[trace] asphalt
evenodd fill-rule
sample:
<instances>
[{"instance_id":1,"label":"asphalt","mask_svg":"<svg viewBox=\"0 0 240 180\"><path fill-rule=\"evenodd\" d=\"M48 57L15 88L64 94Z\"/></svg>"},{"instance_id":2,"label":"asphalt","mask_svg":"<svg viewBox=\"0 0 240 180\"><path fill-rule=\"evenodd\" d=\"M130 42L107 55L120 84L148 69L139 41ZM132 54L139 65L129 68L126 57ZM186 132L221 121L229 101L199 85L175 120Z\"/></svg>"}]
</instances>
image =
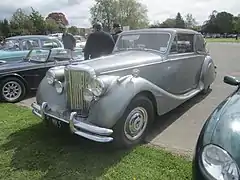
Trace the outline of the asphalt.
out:
<instances>
[{"instance_id":1,"label":"asphalt","mask_svg":"<svg viewBox=\"0 0 240 180\"><path fill-rule=\"evenodd\" d=\"M155 120L154 125L146 140L150 144L155 146L159 146L175 152L187 154L192 155L194 150L197 139L201 129L204 123L212 111L216 108L218 104L226 98L237 87L232 87L228 85L223 83L223 77L226 75L232 75L240 77L240 68L239 64L240 58L240 44L228 43L208 43L208 48L213 59L217 67L217 76L215 81L211 87L211 90L206 96L198 95L180 106L174 110L163 116L159 117ZM20 104L29 107L32 102L35 101L35 97L32 97L20 102Z\"/></svg>"}]
</instances>

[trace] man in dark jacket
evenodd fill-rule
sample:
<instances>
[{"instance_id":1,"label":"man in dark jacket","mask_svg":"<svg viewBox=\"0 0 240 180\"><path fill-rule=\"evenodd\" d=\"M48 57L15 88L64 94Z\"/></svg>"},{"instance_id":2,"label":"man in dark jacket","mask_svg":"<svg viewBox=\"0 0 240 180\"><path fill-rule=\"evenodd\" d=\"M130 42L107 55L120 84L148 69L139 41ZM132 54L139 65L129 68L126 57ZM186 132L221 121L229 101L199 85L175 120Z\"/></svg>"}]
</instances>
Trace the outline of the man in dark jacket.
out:
<instances>
[{"instance_id":1,"label":"man in dark jacket","mask_svg":"<svg viewBox=\"0 0 240 180\"><path fill-rule=\"evenodd\" d=\"M114 23L113 25L114 35L113 33L113 38L115 42L115 44L117 40L119 35L122 31L120 24Z\"/></svg>"},{"instance_id":2,"label":"man in dark jacket","mask_svg":"<svg viewBox=\"0 0 240 180\"><path fill-rule=\"evenodd\" d=\"M101 56L107 55L112 53L113 49L115 44L113 39L111 35L107 33L102 30L102 25L101 23L97 23L93 25L94 32L90 34L86 42L86 44L84 50L84 56L85 60L90 59L97 58Z\"/></svg>"},{"instance_id":3,"label":"man in dark jacket","mask_svg":"<svg viewBox=\"0 0 240 180\"><path fill-rule=\"evenodd\" d=\"M71 58L73 58L73 53L74 49L76 46L76 40L72 34L67 31L67 30L66 28L62 36L62 40L64 47L64 49L69 50L71 54Z\"/></svg>"}]
</instances>

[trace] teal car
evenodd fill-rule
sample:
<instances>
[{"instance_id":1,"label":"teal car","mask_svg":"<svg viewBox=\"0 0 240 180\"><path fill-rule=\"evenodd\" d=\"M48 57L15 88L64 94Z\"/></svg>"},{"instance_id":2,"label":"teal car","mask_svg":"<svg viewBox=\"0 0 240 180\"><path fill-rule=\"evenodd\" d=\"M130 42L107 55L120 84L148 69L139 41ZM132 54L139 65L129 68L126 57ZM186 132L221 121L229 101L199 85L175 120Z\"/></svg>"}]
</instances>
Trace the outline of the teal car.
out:
<instances>
[{"instance_id":1,"label":"teal car","mask_svg":"<svg viewBox=\"0 0 240 180\"><path fill-rule=\"evenodd\" d=\"M42 35L29 35L25 36L17 36L6 38L3 46L1 47L0 52L0 60L1 62L5 62L18 61L23 59L28 53L31 49L40 49L63 48L63 46L62 42L55 37L48 36Z\"/></svg>"}]
</instances>

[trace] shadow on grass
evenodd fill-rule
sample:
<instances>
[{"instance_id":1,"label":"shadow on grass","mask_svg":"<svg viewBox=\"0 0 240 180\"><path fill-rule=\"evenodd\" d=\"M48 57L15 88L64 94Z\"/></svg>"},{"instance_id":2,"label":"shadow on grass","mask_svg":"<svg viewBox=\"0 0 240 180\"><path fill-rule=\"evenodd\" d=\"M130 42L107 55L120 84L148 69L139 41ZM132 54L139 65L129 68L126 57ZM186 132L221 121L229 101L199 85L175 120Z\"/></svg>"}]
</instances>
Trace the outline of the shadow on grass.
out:
<instances>
[{"instance_id":1,"label":"shadow on grass","mask_svg":"<svg viewBox=\"0 0 240 180\"><path fill-rule=\"evenodd\" d=\"M152 140L158 135L160 134L172 124L179 118L184 114L196 104L200 103L203 100L212 92L212 89L210 89L207 94L201 95L203 94L199 94L194 97L191 99L185 102L176 108L166 114L159 117L160 116L157 116L155 122L154 120L153 126L150 133L149 134L146 139L146 142L150 142Z\"/></svg>"},{"instance_id":2,"label":"shadow on grass","mask_svg":"<svg viewBox=\"0 0 240 180\"><path fill-rule=\"evenodd\" d=\"M40 123L12 134L8 137L7 142L0 147L0 151L4 152L14 150L10 166L17 171L36 171L42 174L42 179L95 179L102 176L106 170L107 171L109 167L119 162L121 158L128 154L130 150L128 151L113 150L109 145L95 143L73 135L68 132L61 130L51 128L47 128L44 124Z\"/></svg>"}]
</instances>

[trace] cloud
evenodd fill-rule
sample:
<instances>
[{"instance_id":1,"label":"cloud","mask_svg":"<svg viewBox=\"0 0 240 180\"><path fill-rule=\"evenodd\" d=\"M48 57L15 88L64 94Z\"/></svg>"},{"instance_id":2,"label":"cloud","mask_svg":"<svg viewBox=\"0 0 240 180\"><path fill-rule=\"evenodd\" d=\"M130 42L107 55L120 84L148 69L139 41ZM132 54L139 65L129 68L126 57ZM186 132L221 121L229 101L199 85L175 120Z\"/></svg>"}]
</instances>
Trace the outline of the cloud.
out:
<instances>
[{"instance_id":1,"label":"cloud","mask_svg":"<svg viewBox=\"0 0 240 180\"><path fill-rule=\"evenodd\" d=\"M222 11L226 11L236 15L240 12L240 1L238 0L230 0L226 1L220 0L169 0L165 1L155 0L141 0L141 2L147 5L149 13L148 14L149 19L153 22L156 21L163 21L169 17L174 18L179 11L182 15L184 17L188 14L186 13L191 13L196 19L198 23L202 24L205 20L207 20L209 15L211 14L213 10Z\"/></svg>"},{"instance_id":2,"label":"cloud","mask_svg":"<svg viewBox=\"0 0 240 180\"><path fill-rule=\"evenodd\" d=\"M222 11L227 11L235 15L237 15L240 11L240 0L229 0L227 1L217 0L170 0L166 1L154 0L138 0L145 4L148 8L148 16L151 22L157 21L161 22L168 18L174 18L179 11L183 17L188 13L192 14L200 24L206 20L213 10ZM94 4L94 0L49 0L45 1L39 0L26 0L22 1L10 0L6 0L4 1L0 1L0 19L6 18L10 18L13 13L18 8L22 8L28 11L30 10L30 6L37 10L46 17L50 12L63 12L66 16L70 23L70 25L76 25L80 27L90 27L89 17L90 19L89 8Z\"/></svg>"}]
</instances>

